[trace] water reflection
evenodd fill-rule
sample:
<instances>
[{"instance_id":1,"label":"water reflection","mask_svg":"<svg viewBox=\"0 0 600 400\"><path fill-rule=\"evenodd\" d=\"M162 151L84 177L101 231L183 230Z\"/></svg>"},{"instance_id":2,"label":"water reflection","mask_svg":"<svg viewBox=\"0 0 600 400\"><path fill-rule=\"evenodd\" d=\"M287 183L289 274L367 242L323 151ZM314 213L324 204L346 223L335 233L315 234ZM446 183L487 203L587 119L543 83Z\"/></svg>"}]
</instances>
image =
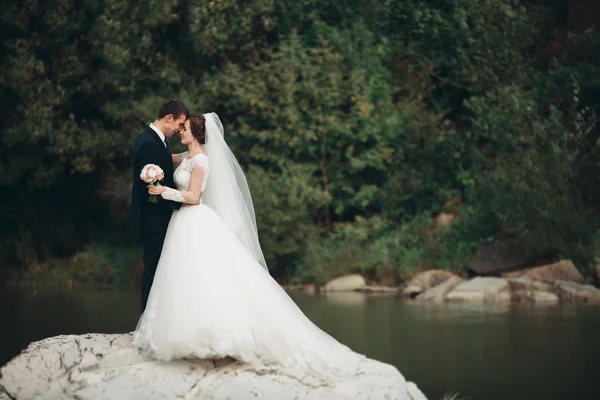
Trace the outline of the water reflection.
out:
<instances>
[{"instance_id":1,"label":"water reflection","mask_svg":"<svg viewBox=\"0 0 600 400\"><path fill-rule=\"evenodd\" d=\"M321 297L327 300L327 302L333 305L353 307L364 307L367 301L367 296L361 293L355 292L325 292Z\"/></svg>"},{"instance_id":2,"label":"water reflection","mask_svg":"<svg viewBox=\"0 0 600 400\"><path fill-rule=\"evenodd\" d=\"M528 303L464 304L423 304L391 297L356 293L330 293L314 296L299 293L291 295L305 313L321 328L352 348L371 357L395 365L408 379L416 382L431 400L439 399L445 393L455 391L473 400L496 400L566 399L589 400L600 398L600 382L597 378L597 356L600 352L600 308L566 305L533 305ZM4 363L32 341L59 334L95 332L128 332L134 329L139 313L139 293L132 291L118 291L59 289L2 288L0 295L0 320L2 324L0 346L0 365Z\"/></svg>"}]
</instances>

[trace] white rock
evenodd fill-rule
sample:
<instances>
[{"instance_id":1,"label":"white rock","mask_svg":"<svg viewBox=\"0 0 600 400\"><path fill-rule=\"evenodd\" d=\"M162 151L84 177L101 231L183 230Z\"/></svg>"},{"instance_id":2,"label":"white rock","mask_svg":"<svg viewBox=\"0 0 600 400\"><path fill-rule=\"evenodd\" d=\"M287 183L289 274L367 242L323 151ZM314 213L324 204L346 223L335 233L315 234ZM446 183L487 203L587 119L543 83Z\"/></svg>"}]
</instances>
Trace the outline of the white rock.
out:
<instances>
[{"instance_id":1,"label":"white rock","mask_svg":"<svg viewBox=\"0 0 600 400\"><path fill-rule=\"evenodd\" d=\"M415 300L420 301L425 301L429 302L440 303L444 302L448 293L452 291L455 287L463 281L463 279L459 277L453 277L438 285L431 288L417 296Z\"/></svg>"},{"instance_id":2,"label":"white rock","mask_svg":"<svg viewBox=\"0 0 600 400\"><path fill-rule=\"evenodd\" d=\"M427 400L415 385L407 382L394 366L367 359L356 375L328 386L314 379L298 379L286 374L283 370L257 372L249 366L233 361L221 363L217 367L211 360L182 360L170 362L157 361L140 355L130 347L131 335L125 334L111 335L90 334L79 336L60 336L33 343L20 355L0 369L0 386L7 398L43 400L98 400L121 399L141 400L176 399L196 400L205 399L223 400L228 399L329 400L372 399Z\"/></svg>"},{"instance_id":3,"label":"white rock","mask_svg":"<svg viewBox=\"0 0 600 400\"><path fill-rule=\"evenodd\" d=\"M323 290L332 292L335 291L354 291L366 286L366 280L362 275L358 274L351 274L336 278L326 284Z\"/></svg>"},{"instance_id":4,"label":"white rock","mask_svg":"<svg viewBox=\"0 0 600 400\"><path fill-rule=\"evenodd\" d=\"M511 296L507 280L495 277L478 277L462 283L455 287L446 297L450 301L479 301L483 302L492 301L507 301L511 300Z\"/></svg>"}]
</instances>

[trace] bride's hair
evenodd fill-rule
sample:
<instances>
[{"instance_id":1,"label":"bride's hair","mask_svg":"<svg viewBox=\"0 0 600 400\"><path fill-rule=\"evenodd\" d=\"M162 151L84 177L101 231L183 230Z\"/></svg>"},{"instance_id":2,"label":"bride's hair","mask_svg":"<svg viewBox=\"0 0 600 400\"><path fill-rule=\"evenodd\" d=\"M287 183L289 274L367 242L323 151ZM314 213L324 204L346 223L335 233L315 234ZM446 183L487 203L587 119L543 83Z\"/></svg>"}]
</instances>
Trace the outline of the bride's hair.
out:
<instances>
[{"instance_id":1,"label":"bride's hair","mask_svg":"<svg viewBox=\"0 0 600 400\"><path fill-rule=\"evenodd\" d=\"M205 117L201 114L193 113L187 118L190 122L190 126L191 132L195 139L201 144L206 144L206 140Z\"/></svg>"}]
</instances>

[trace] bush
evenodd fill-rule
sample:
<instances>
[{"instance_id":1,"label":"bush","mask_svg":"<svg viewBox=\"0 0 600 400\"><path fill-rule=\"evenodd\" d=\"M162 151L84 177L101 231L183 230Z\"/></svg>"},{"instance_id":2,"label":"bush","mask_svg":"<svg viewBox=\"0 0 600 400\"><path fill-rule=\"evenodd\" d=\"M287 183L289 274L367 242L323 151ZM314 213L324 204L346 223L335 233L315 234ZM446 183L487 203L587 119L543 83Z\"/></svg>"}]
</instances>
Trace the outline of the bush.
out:
<instances>
[{"instance_id":1,"label":"bush","mask_svg":"<svg viewBox=\"0 0 600 400\"><path fill-rule=\"evenodd\" d=\"M89 286L101 286L127 288L139 282L143 268L140 250L127 247L97 244L91 246L69 258L61 259L54 259L40 265L32 267L17 276L15 282L26 283L62 285Z\"/></svg>"}]
</instances>

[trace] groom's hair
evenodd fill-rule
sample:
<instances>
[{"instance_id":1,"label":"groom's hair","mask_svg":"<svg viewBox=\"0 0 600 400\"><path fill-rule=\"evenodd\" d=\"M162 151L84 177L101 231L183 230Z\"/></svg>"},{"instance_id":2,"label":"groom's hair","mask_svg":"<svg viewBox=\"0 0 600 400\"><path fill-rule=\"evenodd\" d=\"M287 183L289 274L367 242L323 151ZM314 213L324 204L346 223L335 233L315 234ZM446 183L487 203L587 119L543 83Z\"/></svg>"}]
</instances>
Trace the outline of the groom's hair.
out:
<instances>
[{"instance_id":1,"label":"groom's hair","mask_svg":"<svg viewBox=\"0 0 600 400\"><path fill-rule=\"evenodd\" d=\"M157 119L162 119L167 115L171 114L177 119L180 115L185 115L186 119L189 115L189 111L183 102L179 100L175 99L170 99L160 106Z\"/></svg>"}]
</instances>

